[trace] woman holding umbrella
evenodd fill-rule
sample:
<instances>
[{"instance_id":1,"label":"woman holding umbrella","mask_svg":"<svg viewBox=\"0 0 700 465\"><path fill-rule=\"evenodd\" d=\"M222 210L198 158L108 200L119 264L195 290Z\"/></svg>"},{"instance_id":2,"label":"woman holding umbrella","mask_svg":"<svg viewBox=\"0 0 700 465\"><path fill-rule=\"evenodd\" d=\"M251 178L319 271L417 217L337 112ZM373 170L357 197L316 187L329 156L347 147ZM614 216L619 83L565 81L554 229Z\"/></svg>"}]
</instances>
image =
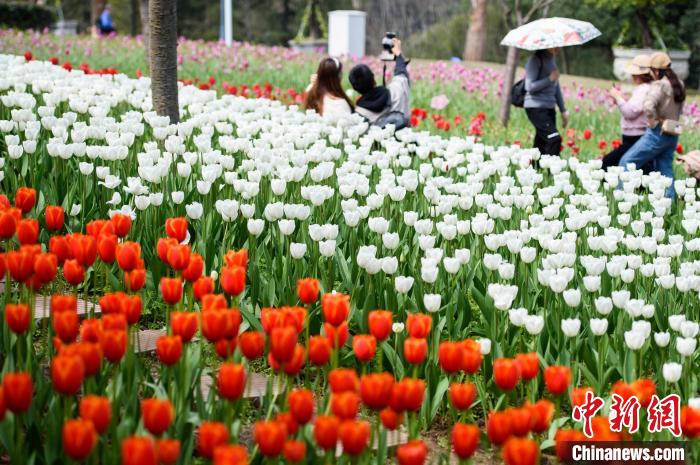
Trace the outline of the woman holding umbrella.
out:
<instances>
[{"instance_id":1,"label":"woman holding umbrella","mask_svg":"<svg viewBox=\"0 0 700 465\"><path fill-rule=\"evenodd\" d=\"M560 109L563 127L568 126L569 115L566 110L559 82L560 74L554 57L559 48L552 48L543 50L537 50L528 61L525 67L526 72L525 87L526 92L524 106L528 118L535 128L535 135L534 146L539 149L540 153L550 155L559 155L561 150L561 143L562 139L557 129L556 120L556 107Z\"/></svg>"},{"instance_id":2,"label":"woman holding umbrella","mask_svg":"<svg viewBox=\"0 0 700 465\"><path fill-rule=\"evenodd\" d=\"M561 150L561 138L556 125L556 107L561 111L563 127L568 125L569 116L566 110L559 82L559 71L554 57L560 47L580 45L589 41L602 33L590 23L568 18L554 17L540 19L523 25L510 31L502 40L501 45L508 46L535 52L526 65L526 75L523 86L522 80L513 87L511 100L514 105L524 107L528 117L536 130L535 145L542 154L559 155ZM520 97L524 91L524 100L515 98L516 90Z\"/></svg>"}]
</instances>

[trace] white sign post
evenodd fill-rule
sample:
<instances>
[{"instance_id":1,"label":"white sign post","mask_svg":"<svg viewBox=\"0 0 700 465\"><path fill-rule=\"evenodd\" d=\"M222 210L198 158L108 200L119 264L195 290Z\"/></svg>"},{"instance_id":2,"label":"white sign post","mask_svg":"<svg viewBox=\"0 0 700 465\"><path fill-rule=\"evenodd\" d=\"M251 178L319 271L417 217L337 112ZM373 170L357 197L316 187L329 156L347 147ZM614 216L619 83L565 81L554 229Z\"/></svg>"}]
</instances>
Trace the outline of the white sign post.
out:
<instances>
[{"instance_id":1,"label":"white sign post","mask_svg":"<svg viewBox=\"0 0 700 465\"><path fill-rule=\"evenodd\" d=\"M232 46L232 34L233 30L232 19L232 0L224 0L224 39L226 46Z\"/></svg>"},{"instance_id":2,"label":"white sign post","mask_svg":"<svg viewBox=\"0 0 700 465\"><path fill-rule=\"evenodd\" d=\"M356 57L363 57L365 53L366 19L366 13L361 11L349 10L338 10L329 12L328 43L328 52L330 56L341 56L346 55Z\"/></svg>"}]
</instances>

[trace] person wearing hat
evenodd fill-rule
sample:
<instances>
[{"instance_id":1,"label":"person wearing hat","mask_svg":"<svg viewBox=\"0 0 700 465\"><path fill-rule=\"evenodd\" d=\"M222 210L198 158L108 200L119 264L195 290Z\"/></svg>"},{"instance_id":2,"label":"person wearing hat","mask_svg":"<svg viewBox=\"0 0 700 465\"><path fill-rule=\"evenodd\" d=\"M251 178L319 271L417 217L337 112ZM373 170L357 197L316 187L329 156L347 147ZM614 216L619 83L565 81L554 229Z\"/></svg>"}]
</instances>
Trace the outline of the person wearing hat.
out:
<instances>
[{"instance_id":1,"label":"person wearing hat","mask_svg":"<svg viewBox=\"0 0 700 465\"><path fill-rule=\"evenodd\" d=\"M621 158L643 135L647 127L647 121L643 106L652 81L650 72L651 60L650 55L637 55L627 65L625 70L632 78L635 88L630 98L626 100L621 90L617 87L613 87L609 92L610 97L615 101L621 114L621 123L622 137L621 144L603 157L602 169L606 170L611 166L618 166ZM654 162L649 162L642 167L645 174L651 172Z\"/></svg>"},{"instance_id":2,"label":"person wearing hat","mask_svg":"<svg viewBox=\"0 0 700 465\"><path fill-rule=\"evenodd\" d=\"M647 128L643 136L620 158L620 165L626 170L628 164L633 163L637 168L653 160L656 169L663 175L673 180L673 159L681 130L679 121L686 95L683 84L671 68L671 59L666 53L656 52L650 56L650 73L654 80L643 102L643 106L647 122ZM666 197L675 198L675 191L673 181L666 191Z\"/></svg>"}]
</instances>

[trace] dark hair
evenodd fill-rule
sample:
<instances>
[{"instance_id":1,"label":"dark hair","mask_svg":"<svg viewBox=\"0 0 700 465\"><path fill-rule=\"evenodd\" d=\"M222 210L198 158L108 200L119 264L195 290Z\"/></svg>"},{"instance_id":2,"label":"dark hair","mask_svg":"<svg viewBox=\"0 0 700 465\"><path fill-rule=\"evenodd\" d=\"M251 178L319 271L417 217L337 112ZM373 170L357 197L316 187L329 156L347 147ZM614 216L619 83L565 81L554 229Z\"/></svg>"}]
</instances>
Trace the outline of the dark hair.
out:
<instances>
[{"instance_id":1,"label":"dark hair","mask_svg":"<svg viewBox=\"0 0 700 465\"><path fill-rule=\"evenodd\" d=\"M334 97L344 99L353 110L354 106L342 88L341 81L342 65L339 60L332 58L325 58L320 63L316 75L316 81L307 93L304 104L307 109L313 109L321 115L323 111L323 97L328 94Z\"/></svg>"},{"instance_id":2,"label":"dark hair","mask_svg":"<svg viewBox=\"0 0 700 465\"><path fill-rule=\"evenodd\" d=\"M349 74L349 80L354 90L360 94L364 94L375 87L375 81L374 74L368 66L364 64L359 64L352 68Z\"/></svg>"},{"instance_id":3,"label":"dark hair","mask_svg":"<svg viewBox=\"0 0 700 465\"><path fill-rule=\"evenodd\" d=\"M675 103L681 103L685 101L686 97L686 92L684 87L682 83L675 73L670 67L666 69L661 69L657 70L659 79L666 77L671 84L673 91L673 95Z\"/></svg>"},{"instance_id":4,"label":"dark hair","mask_svg":"<svg viewBox=\"0 0 700 465\"><path fill-rule=\"evenodd\" d=\"M644 73L646 74L640 74L632 76L635 78L638 78L641 82L642 83L649 83L653 81L653 80L652 76L648 73Z\"/></svg>"}]
</instances>

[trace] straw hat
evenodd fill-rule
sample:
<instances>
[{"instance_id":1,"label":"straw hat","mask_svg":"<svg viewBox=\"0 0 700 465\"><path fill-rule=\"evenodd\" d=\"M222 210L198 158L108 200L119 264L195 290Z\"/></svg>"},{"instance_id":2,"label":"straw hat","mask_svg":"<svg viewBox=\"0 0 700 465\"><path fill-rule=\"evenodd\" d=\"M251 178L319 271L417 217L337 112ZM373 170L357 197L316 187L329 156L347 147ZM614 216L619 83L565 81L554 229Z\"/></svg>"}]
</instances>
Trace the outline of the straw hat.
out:
<instances>
[{"instance_id":1,"label":"straw hat","mask_svg":"<svg viewBox=\"0 0 700 465\"><path fill-rule=\"evenodd\" d=\"M668 69L671 65L672 62L670 56L663 52L656 52L651 55L650 60L650 64L651 68L658 69Z\"/></svg>"},{"instance_id":2,"label":"straw hat","mask_svg":"<svg viewBox=\"0 0 700 465\"><path fill-rule=\"evenodd\" d=\"M651 55L641 54L636 56L626 65L625 70L628 74L633 75L641 75L648 74L650 70L651 64Z\"/></svg>"}]
</instances>

